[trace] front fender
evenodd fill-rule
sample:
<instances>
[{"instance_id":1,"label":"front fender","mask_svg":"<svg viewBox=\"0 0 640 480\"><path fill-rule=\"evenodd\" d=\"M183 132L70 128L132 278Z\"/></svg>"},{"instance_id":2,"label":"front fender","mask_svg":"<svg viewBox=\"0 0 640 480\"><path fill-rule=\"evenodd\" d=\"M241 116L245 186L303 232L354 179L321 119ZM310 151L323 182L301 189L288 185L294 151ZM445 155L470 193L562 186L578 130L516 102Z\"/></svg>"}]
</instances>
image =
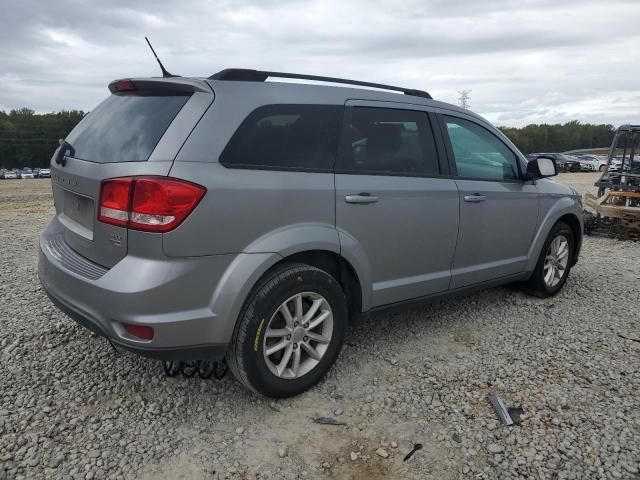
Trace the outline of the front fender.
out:
<instances>
[{"instance_id":1,"label":"front fender","mask_svg":"<svg viewBox=\"0 0 640 480\"><path fill-rule=\"evenodd\" d=\"M574 216L580 225L580 231L583 231L582 207L574 196L548 194L540 196L540 204L541 220L528 253L528 261L526 271L531 272L534 270L539 258L544 243L552 228L559 219L568 214ZM580 238L575 240L579 242Z\"/></svg>"}]
</instances>

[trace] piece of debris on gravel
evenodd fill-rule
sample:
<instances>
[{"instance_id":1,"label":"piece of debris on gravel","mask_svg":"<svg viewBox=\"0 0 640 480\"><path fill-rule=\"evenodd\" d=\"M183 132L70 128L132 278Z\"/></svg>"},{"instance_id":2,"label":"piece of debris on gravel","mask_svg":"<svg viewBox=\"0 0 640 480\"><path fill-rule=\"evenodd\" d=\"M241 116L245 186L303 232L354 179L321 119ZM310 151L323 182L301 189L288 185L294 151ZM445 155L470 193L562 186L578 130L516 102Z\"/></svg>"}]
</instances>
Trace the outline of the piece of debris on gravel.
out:
<instances>
[{"instance_id":1,"label":"piece of debris on gravel","mask_svg":"<svg viewBox=\"0 0 640 480\"><path fill-rule=\"evenodd\" d=\"M346 423L335 419L330 417L316 417L311 420L315 423L323 425L342 426L346 425Z\"/></svg>"},{"instance_id":2,"label":"piece of debris on gravel","mask_svg":"<svg viewBox=\"0 0 640 480\"><path fill-rule=\"evenodd\" d=\"M0 479L207 479L388 478L454 480L461 479L638 479L640 444L640 344L617 337L616 331L637 339L640 328L640 244L587 236L581 255L565 287L556 297L544 300L528 297L512 286L487 290L462 298L381 313L350 324L345 348L326 379L302 396L275 402L246 391L229 374L222 381L165 377L158 362L129 355L117 355L109 345L65 316L47 299L37 280L38 237L53 213L48 181L0 181L0 243L3 252L0 280ZM501 426L485 395L497 391L507 404L523 408L520 426ZM309 418L334 414L339 408L346 426L334 427L315 424ZM401 461L417 441L424 447L407 462ZM382 446L390 454L387 460L374 453ZM587 178L590 174L567 174L572 178ZM388 449L380 439L393 439ZM452 441L454 431L461 441Z\"/></svg>"}]
</instances>

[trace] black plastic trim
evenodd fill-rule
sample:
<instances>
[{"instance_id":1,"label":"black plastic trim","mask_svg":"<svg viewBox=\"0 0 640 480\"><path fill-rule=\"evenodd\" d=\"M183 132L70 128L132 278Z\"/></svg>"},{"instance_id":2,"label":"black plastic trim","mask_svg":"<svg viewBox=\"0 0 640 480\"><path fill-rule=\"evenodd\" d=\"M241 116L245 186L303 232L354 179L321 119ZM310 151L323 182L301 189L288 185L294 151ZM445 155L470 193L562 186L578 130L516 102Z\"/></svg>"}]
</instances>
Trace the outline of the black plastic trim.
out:
<instances>
[{"instance_id":1,"label":"black plastic trim","mask_svg":"<svg viewBox=\"0 0 640 480\"><path fill-rule=\"evenodd\" d=\"M427 111L432 130L436 143L436 148L438 155L438 159L441 175L450 178L452 177L446 151L445 143L438 118L436 113L429 111Z\"/></svg>"},{"instance_id":2,"label":"black plastic trim","mask_svg":"<svg viewBox=\"0 0 640 480\"><path fill-rule=\"evenodd\" d=\"M532 272L524 272L501 277L491 280L437 293L425 296L405 300L389 304L374 307L365 313L377 312L411 305L428 304L454 297L462 296L474 293L483 290L520 281L525 281L531 276Z\"/></svg>"},{"instance_id":3,"label":"black plastic trim","mask_svg":"<svg viewBox=\"0 0 640 480\"><path fill-rule=\"evenodd\" d=\"M263 82L268 78L281 78L298 79L341 84L360 86L400 92L406 95L432 99L432 96L426 91L376 83L333 77L281 72L252 70L253 69L228 68L209 76L209 80L236 81L244 81Z\"/></svg>"},{"instance_id":4,"label":"black plastic trim","mask_svg":"<svg viewBox=\"0 0 640 480\"><path fill-rule=\"evenodd\" d=\"M123 344L113 340L108 340L118 348L122 348L143 357L160 360L203 360L218 361L224 358L228 349L228 344L209 344L180 347L165 347L161 348L137 347L127 344Z\"/></svg>"}]
</instances>

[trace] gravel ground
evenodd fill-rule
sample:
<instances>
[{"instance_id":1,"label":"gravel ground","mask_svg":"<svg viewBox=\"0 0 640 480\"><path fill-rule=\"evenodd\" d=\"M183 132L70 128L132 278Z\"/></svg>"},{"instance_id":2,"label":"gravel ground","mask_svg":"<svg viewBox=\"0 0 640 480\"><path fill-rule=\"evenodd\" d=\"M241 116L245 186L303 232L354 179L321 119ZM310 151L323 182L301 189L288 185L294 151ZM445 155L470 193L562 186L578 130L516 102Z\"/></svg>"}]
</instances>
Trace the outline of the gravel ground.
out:
<instances>
[{"instance_id":1,"label":"gravel ground","mask_svg":"<svg viewBox=\"0 0 640 480\"><path fill-rule=\"evenodd\" d=\"M586 237L582 257L559 296L545 300L528 297L513 287L497 288L455 300L379 314L350 326L347 345L327 379L309 392L294 399L274 402L247 393L230 375L221 381L163 377L159 363L113 352L109 345L55 310L41 290L36 276L37 238L52 213L49 183L41 180L0 182L0 243L3 247L0 275L0 366L4 375L0 383L0 480L19 478L137 478L150 479L281 478L552 479L639 479L640 443L640 344L617 335L640 338L640 244L601 238ZM521 426L502 427L484 395L496 391L508 406L524 409ZM594 175L563 175L559 179L588 189ZM310 419L320 415L346 422L346 426L315 425ZM418 441L424 446L407 462L402 459Z\"/></svg>"}]
</instances>

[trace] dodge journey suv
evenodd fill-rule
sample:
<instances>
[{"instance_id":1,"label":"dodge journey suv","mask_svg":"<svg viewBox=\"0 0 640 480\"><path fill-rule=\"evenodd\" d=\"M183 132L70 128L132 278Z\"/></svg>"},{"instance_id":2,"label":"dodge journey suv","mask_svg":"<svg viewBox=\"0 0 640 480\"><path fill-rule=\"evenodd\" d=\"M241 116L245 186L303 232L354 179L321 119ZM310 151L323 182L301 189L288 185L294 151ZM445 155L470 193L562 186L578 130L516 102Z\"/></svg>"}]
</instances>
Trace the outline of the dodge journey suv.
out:
<instances>
[{"instance_id":1,"label":"dodge journey suv","mask_svg":"<svg viewBox=\"0 0 640 480\"><path fill-rule=\"evenodd\" d=\"M52 156L51 173L56 213L40 239L39 278L52 301L78 322L118 346L151 358L226 360L237 379L252 390L274 398L295 395L316 384L336 360L344 340L348 318L382 307L412 301L437 299L479 288L520 281L527 292L544 297L559 292L578 258L582 237L581 203L575 191L546 178L556 174L555 162L543 156L528 162L504 135L473 112L434 100L427 92L341 79L228 68L208 78L147 78L116 80L109 85L110 95L78 124ZM271 77L306 78L307 84L266 81Z\"/></svg>"}]
</instances>

